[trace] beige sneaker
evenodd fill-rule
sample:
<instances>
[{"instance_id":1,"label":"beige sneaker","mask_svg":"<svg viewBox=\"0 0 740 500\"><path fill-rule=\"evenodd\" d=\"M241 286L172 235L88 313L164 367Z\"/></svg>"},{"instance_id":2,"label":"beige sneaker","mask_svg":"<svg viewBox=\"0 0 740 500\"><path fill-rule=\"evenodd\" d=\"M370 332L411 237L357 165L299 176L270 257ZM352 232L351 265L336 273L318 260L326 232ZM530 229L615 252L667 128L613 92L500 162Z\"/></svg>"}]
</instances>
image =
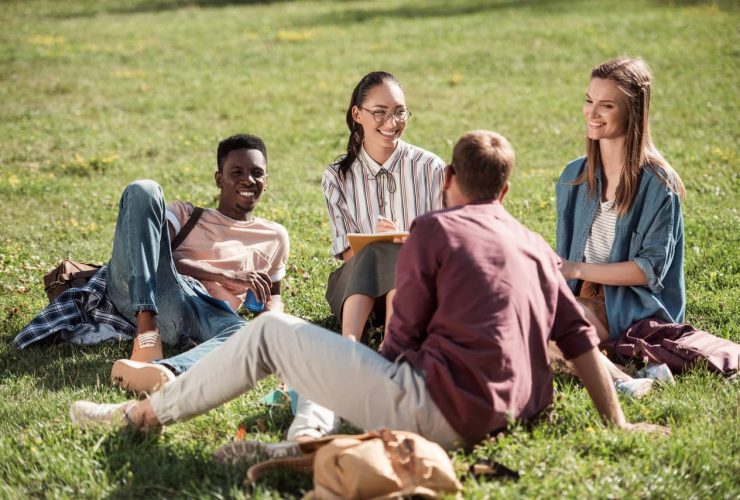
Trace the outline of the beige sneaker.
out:
<instances>
[{"instance_id":1,"label":"beige sneaker","mask_svg":"<svg viewBox=\"0 0 740 500\"><path fill-rule=\"evenodd\" d=\"M135 336L133 350L130 359L133 361L148 363L155 360L163 358L163 351L161 338L157 330L153 330L141 333L140 333Z\"/></svg>"},{"instance_id":2,"label":"beige sneaker","mask_svg":"<svg viewBox=\"0 0 740 500\"><path fill-rule=\"evenodd\" d=\"M630 398L638 399L651 392L654 382L652 379L642 378L634 378L615 381L615 387L618 393Z\"/></svg>"},{"instance_id":3,"label":"beige sneaker","mask_svg":"<svg viewBox=\"0 0 740 500\"><path fill-rule=\"evenodd\" d=\"M100 404L88 401L78 400L71 405L69 414L71 421L78 425L79 427L84 428L100 425L105 425L113 427L125 427L130 425L127 415L128 410L135 404L134 400L116 404Z\"/></svg>"},{"instance_id":4,"label":"beige sneaker","mask_svg":"<svg viewBox=\"0 0 740 500\"><path fill-rule=\"evenodd\" d=\"M124 359L119 359L113 365L111 373L111 378L112 384L120 387L126 390L138 393L152 393L162 388L165 384L174 380L175 376L169 369L162 365L151 363L146 363Z\"/></svg>"}]
</instances>

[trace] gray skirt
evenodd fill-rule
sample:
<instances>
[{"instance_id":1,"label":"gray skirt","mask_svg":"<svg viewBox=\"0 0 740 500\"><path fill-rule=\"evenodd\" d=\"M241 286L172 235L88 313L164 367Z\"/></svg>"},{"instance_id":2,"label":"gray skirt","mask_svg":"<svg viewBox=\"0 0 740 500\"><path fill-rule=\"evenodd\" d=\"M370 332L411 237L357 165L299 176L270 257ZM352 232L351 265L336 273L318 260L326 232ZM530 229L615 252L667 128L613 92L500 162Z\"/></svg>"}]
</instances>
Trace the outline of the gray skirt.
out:
<instances>
[{"instance_id":1,"label":"gray skirt","mask_svg":"<svg viewBox=\"0 0 740 500\"><path fill-rule=\"evenodd\" d=\"M395 275L397 259L401 248L401 244L381 242L371 244L362 249L359 253L339 268L330 274L327 287L326 298L332 312L338 319L341 325L342 312L344 301L352 295L359 294L377 298L384 296L395 287Z\"/></svg>"}]
</instances>

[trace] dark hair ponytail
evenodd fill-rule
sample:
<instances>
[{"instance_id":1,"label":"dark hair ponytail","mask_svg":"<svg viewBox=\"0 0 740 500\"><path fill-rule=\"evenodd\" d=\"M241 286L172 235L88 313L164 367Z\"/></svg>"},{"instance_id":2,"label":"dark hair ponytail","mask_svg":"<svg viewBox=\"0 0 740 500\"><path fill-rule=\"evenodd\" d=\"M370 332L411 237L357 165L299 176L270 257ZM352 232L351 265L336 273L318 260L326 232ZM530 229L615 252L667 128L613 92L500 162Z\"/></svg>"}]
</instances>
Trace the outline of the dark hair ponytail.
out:
<instances>
[{"instance_id":1,"label":"dark hair ponytail","mask_svg":"<svg viewBox=\"0 0 740 500\"><path fill-rule=\"evenodd\" d=\"M350 103L346 115L346 121L350 134L348 141L346 155L339 160L339 167L338 169L340 177L345 178L347 172L358 156L364 139L364 133L361 125L355 121L352 115L352 111L355 106L360 106L365 100L370 90L374 87L381 84L386 81L390 81L401 87L400 83L395 76L389 73L381 71L375 71L364 76L353 90Z\"/></svg>"}]
</instances>

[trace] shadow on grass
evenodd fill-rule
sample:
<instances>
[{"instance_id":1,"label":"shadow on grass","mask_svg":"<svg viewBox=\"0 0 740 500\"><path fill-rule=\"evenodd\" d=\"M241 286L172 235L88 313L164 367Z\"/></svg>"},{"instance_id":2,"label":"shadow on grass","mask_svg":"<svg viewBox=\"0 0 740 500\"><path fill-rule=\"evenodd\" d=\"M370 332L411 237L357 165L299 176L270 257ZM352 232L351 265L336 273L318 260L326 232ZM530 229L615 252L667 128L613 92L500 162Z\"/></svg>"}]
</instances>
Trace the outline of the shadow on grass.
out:
<instances>
[{"instance_id":1,"label":"shadow on grass","mask_svg":"<svg viewBox=\"0 0 740 500\"><path fill-rule=\"evenodd\" d=\"M86 388L110 385L110 371L114 360L128 358L131 348L131 342L109 342L93 346L81 346L60 342L42 341L21 351L9 346L0 351L0 383L6 379L28 376L34 379L37 386L51 392L71 388ZM181 352L170 346L164 346L166 357Z\"/></svg>"},{"instance_id":2,"label":"shadow on grass","mask_svg":"<svg viewBox=\"0 0 740 500\"><path fill-rule=\"evenodd\" d=\"M55 17L64 18L79 18L92 17L101 14L128 14L155 13L195 7L200 8L220 8L232 6L261 5L268 5L278 3L284 3L291 0L141 0L130 4L113 6L103 5L99 5L83 11L79 10L56 15Z\"/></svg>"},{"instance_id":3,"label":"shadow on grass","mask_svg":"<svg viewBox=\"0 0 740 500\"><path fill-rule=\"evenodd\" d=\"M112 497L138 498L153 495L158 497L180 495L186 492L191 495L203 494L207 491L221 491L224 495L234 487L239 487L244 477L237 468L223 467L212 462L210 453L211 443L198 442L194 445L185 446L178 442L169 443L166 437L153 434L145 435L133 430L109 433L100 444L98 454L103 470L110 478L110 482L119 487L113 492Z\"/></svg>"},{"instance_id":4,"label":"shadow on grass","mask_svg":"<svg viewBox=\"0 0 740 500\"><path fill-rule=\"evenodd\" d=\"M313 323L319 326L337 333L339 334L341 331L341 327L337 319L333 314L328 316L324 317L317 320Z\"/></svg>"},{"instance_id":5,"label":"shadow on grass","mask_svg":"<svg viewBox=\"0 0 740 500\"><path fill-rule=\"evenodd\" d=\"M335 24L339 25L361 23L381 18L405 18L446 17L513 8L537 8L560 12L564 6L571 6L580 0L465 0L453 2L446 0L433 0L412 5L397 6L393 3L354 3L357 7L342 9L344 2L332 2L340 8L330 12L299 20L295 25L304 26ZM99 4L86 10L80 10L59 14L55 17L66 18L92 17L101 14L121 15L172 11L184 8L219 8L235 6L264 5L286 3L290 0L141 0L122 5Z\"/></svg>"},{"instance_id":6,"label":"shadow on grass","mask_svg":"<svg viewBox=\"0 0 740 500\"><path fill-rule=\"evenodd\" d=\"M98 458L111 483L118 486L112 497L141 498L148 496L167 497L178 496L233 497L237 489L249 495L251 487L245 484L246 472L251 463L246 462L231 466L218 464L212 460L212 452L222 444L201 440L185 442L177 436L169 436L166 429L161 435L155 433L143 434L135 430L126 429L106 435L98 445ZM280 492L280 497L295 496L299 498L311 487L311 476L292 472L272 473L261 479L257 489L262 490L276 490ZM253 416L246 422L267 419L266 413Z\"/></svg>"},{"instance_id":7,"label":"shadow on grass","mask_svg":"<svg viewBox=\"0 0 740 500\"><path fill-rule=\"evenodd\" d=\"M449 17L461 15L467 15L516 8L536 8L552 12L560 11L566 6L572 6L580 0L508 0L471 0L460 2L453 2L437 0L426 2L422 5L405 5L397 6L392 3L368 3L364 6L350 9L333 11L300 21L296 24L306 26L331 24L342 25L370 22L379 19L397 18L411 20L420 18L441 17ZM378 4L384 6L378 8Z\"/></svg>"}]
</instances>

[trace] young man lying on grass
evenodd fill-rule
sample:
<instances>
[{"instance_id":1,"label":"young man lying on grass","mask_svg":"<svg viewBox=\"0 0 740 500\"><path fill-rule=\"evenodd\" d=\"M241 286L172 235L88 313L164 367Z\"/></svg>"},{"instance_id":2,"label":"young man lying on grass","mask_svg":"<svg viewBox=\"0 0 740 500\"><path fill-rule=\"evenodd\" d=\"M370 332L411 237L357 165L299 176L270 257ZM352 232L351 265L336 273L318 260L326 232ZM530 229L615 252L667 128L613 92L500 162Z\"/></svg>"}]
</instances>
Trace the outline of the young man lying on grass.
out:
<instances>
[{"instance_id":1,"label":"young man lying on grass","mask_svg":"<svg viewBox=\"0 0 740 500\"><path fill-rule=\"evenodd\" d=\"M218 146L215 182L220 191L218 208L205 210L180 245L173 251L170 243L187 224L194 211L193 204L176 201L165 205L161 186L150 180L136 181L126 187L121 198L111 258L104 270L92 279L100 285L100 301L95 304L96 312L81 315L100 319L99 313L105 312L104 320L130 328L135 325L134 347L130 360L119 360L113 365L112 380L124 388L137 391L151 391L185 371L204 355L240 329L246 322L234 312L243 302L249 289L268 310L283 311L280 295L280 281L284 275L289 249L288 233L282 225L252 215L267 184L267 150L261 138L240 133L221 141ZM83 321L73 303L68 311L64 293L18 334L16 345L22 347L54 328L64 328L74 321ZM175 345L184 336L203 344L177 356L163 360L162 341ZM157 366L157 371L145 371L149 377L141 378L141 367Z\"/></svg>"},{"instance_id":2,"label":"young man lying on grass","mask_svg":"<svg viewBox=\"0 0 740 500\"><path fill-rule=\"evenodd\" d=\"M514 151L504 137L489 131L474 131L463 136L454 147L452 163L447 167L444 189L448 208L417 218L399 256L394 309L381 353L300 319L280 313L267 313L252 321L189 370L146 400L103 405L79 400L70 409L70 418L82 426L110 422L144 428L166 425L205 413L251 389L261 379L274 373L303 396L331 410L363 429L384 427L415 432L447 448L473 445L491 433L504 428L510 419L530 420L551 404L553 395L552 376L546 352L551 338L573 364L605 423L624 429L668 432L666 428L649 424L630 424L625 420L613 384L598 357L598 339L559 272L560 260L541 237L525 228L505 210L501 203L509 188L508 178L514 164Z\"/></svg>"}]
</instances>

